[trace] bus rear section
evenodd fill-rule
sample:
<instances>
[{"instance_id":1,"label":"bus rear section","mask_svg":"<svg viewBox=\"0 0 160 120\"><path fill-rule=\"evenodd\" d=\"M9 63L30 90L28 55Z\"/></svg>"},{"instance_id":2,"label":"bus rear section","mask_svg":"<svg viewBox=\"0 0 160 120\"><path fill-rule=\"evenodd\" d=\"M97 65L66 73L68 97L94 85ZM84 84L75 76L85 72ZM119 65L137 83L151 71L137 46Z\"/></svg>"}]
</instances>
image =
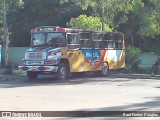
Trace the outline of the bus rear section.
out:
<instances>
[{"instance_id":1,"label":"bus rear section","mask_svg":"<svg viewBox=\"0 0 160 120\"><path fill-rule=\"evenodd\" d=\"M76 43L77 46L75 49L69 49L69 46L68 49L69 54L68 58L70 62L71 67L71 72L81 72L96 71L102 75L103 76L107 76L109 72L109 70L125 68L125 51L124 36L122 33L118 32L107 32L87 31L80 31L77 38L78 38L77 43L79 43L79 47ZM78 33L72 33L73 36ZM72 45L71 43L70 46Z\"/></svg>"}]
</instances>

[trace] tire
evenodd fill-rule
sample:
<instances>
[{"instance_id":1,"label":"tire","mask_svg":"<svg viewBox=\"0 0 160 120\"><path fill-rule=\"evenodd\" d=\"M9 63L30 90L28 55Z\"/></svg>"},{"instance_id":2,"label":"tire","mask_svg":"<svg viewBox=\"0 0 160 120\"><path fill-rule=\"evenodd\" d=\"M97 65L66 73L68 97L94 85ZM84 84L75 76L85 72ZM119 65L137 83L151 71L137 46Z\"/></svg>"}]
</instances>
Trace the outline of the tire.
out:
<instances>
[{"instance_id":1,"label":"tire","mask_svg":"<svg viewBox=\"0 0 160 120\"><path fill-rule=\"evenodd\" d=\"M100 70L101 76L106 77L108 76L109 72L109 68L107 63L103 63L101 71Z\"/></svg>"},{"instance_id":2,"label":"tire","mask_svg":"<svg viewBox=\"0 0 160 120\"><path fill-rule=\"evenodd\" d=\"M37 78L38 76L37 72L35 72L27 71L27 78L28 76L29 80L33 80Z\"/></svg>"},{"instance_id":3,"label":"tire","mask_svg":"<svg viewBox=\"0 0 160 120\"><path fill-rule=\"evenodd\" d=\"M68 77L69 73L68 66L64 63L60 63L58 67L57 76L58 79L63 80L64 80Z\"/></svg>"},{"instance_id":4,"label":"tire","mask_svg":"<svg viewBox=\"0 0 160 120\"><path fill-rule=\"evenodd\" d=\"M157 75L158 72L157 67L153 66L151 70L150 75L153 76Z\"/></svg>"}]
</instances>

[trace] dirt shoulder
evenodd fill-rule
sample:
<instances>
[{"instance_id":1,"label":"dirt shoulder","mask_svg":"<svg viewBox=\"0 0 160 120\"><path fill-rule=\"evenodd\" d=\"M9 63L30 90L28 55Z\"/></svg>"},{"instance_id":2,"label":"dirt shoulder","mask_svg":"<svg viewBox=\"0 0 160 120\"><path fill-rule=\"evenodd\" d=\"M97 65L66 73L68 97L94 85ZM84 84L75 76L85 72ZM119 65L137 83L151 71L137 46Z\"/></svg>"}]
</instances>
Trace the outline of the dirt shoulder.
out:
<instances>
[{"instance_id":1,"label":"dirt shoulder","mask_svg":"<svg viewBox=\"0 0 160 120\"><path fill-rule=\"evenodd\" d=\"M12 73L9 74L5 73L5 69L2 69L1 67L0 72L0 81L6 81L15 80L19 79L26 78L26 74L27 73L23 72L16 70L12 70Z\"/></svg>"}]
</instances>

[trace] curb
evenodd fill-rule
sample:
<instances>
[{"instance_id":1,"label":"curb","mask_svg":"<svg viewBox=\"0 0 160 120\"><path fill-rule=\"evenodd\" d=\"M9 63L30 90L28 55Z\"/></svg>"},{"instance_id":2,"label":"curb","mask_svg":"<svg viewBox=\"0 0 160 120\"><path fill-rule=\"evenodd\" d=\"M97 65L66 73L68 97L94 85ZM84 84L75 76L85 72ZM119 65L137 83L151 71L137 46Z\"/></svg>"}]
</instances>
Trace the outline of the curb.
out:
<instances>
[{"instance_id":1,"label":"curb","mask_svg":"<svg viewBox=\"0 0 160 120\"><path fill-rule=\"evenodd\" d=\"M18 75L12 74L10 75L0 75L0 81L10 81L14 80L21 79L25 78L25 75Z\"/></svg>"},{"instance_id":2,"label":"curb","mask_svg":"<svg viewBox=\"0 0 160 120\"><path fill-rule=\"evenodd\" d=\"M9 81L19 79L25 78L26 72L17 70L12 70L12 72L7 74L5 69L0 69L0 81Z\"/></svg>"}]
</instances>

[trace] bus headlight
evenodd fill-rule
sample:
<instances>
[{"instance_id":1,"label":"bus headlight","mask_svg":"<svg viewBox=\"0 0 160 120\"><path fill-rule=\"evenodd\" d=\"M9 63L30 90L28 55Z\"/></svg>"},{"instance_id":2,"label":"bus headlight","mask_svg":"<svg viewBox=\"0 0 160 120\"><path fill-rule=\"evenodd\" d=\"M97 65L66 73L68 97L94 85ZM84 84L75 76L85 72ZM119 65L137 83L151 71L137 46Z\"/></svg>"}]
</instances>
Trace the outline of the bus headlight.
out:
<instances>
[{"instance_id":1,"label":"bus headlight","mask_svg":"<svg viewBox=\"0 0 160 120\"><path fill-rule=\"evenodd\" d=\"M20 67L21 66L27 65L26 64L26 62L22 60L19 62Z\"/></svg>"}]
</instances>

